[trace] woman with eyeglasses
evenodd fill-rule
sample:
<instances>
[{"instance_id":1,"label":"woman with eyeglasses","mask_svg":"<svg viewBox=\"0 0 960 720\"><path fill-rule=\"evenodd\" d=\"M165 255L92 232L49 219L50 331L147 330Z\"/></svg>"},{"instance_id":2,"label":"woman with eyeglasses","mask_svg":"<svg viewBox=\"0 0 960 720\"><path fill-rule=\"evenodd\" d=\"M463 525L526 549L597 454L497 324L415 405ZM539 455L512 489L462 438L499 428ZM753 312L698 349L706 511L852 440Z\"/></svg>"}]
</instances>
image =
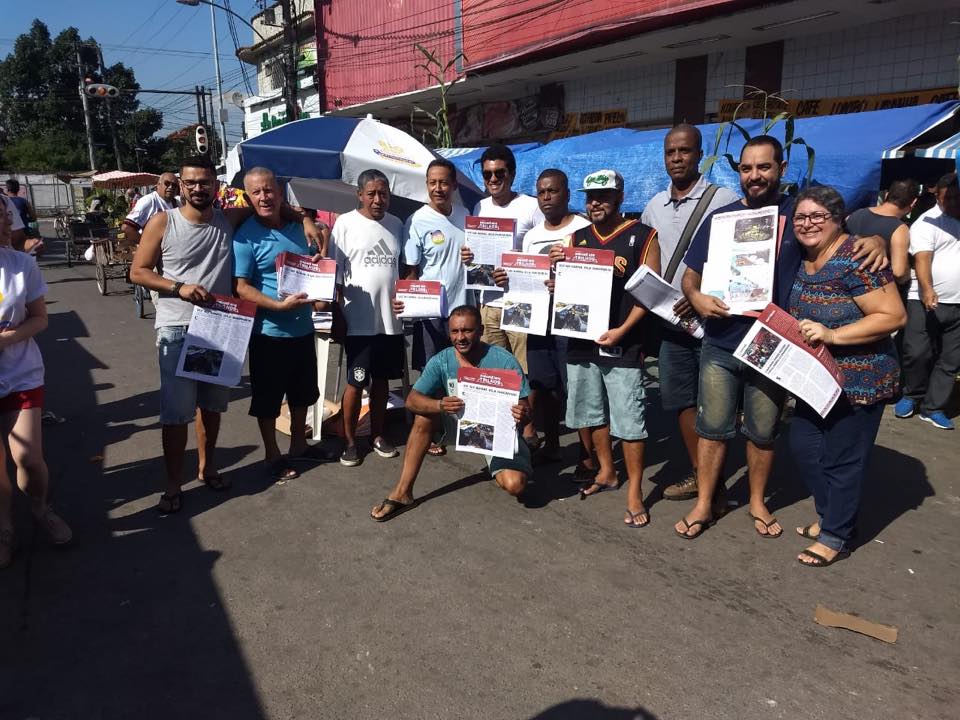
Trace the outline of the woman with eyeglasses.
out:
<instances>
[{"instance_id":1,"label":"woman with eyeglasses","mask_svg":"<svg viewBox=\"0 0 960 720\"><path fill-rule=\"evenodd\" d=\"M868 460L876 438L885 405L898 396L900 369L890 334L906 325L906 314L890 269L875 271L862 268L860 261L854 259L856 237L849 234L842 223L845 213L843 197L832 187L818 186L799 193L794 206L793 229L804 256L790 295L790 313L799 320L802 339L812 346L826 344L843 374L843 393L825 419L805 403L798 401L790 432L790 441L796 464L813 494L818 520L796 532L814 542L799 554L798 562L809 567L826 567L847 555L853 537Z\"/></svg>"}]
</instances>

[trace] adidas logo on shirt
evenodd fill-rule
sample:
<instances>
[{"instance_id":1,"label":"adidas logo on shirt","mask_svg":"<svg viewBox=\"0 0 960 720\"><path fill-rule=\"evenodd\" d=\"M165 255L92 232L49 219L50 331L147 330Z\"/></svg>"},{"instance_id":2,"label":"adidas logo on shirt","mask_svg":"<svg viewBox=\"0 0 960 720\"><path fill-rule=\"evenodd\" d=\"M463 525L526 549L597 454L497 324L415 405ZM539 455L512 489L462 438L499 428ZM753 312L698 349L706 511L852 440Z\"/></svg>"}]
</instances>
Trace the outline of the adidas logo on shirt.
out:
<instances>
[{"instance_id":1,"label":"adidas logo on shirt","mask_svg":"<svg viewBox=\"0 0 960 720\"><path fill-rule=\"evenodd\" d=\"M364 257L362 262L365 267L382 266L396 266L397 260L384 239L382 237L375 246L369 250Z\"/></svg>"}]
</instances>

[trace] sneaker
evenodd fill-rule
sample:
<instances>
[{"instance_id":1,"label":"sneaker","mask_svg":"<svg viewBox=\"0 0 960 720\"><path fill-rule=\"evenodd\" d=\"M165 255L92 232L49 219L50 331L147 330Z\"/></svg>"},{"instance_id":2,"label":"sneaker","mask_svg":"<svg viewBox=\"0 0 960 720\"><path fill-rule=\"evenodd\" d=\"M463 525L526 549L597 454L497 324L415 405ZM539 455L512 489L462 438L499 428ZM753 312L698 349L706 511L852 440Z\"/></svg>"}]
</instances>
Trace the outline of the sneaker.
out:
<instances>
[{"instance_id":1,"label":"sneaker","mask_svg":"<svg viewBox=\"0 0 960 720\"><path fill-rule=\"evenodd\" d=\"M670 500L686 500L696 498L698 493L696 476L692 471L690 474L674 484L667 487L662 494L664 498Z\"/></svg>"},{"instance_id":2,"label":"sneaker","mask_svg":"<svg viewBox=\"0 0 960 720\"><path fill-rule=\"evenodd\" d=\"M378 437L373 441L371 445L373 449L380 457L387 458L396 458L399 454L398 450L391 444L381 437Z\"/></svg>"},{"instance_id":3,"label":"sneaker","mask_svg":"<svg viewBox=\"0 0 960 720\"><path fill-rule=\"evenodd\" d=\"M946 430L954 430L954 423L941 411L936 411L931 413L920 413L920 419L934 425L935 427Z\"/></svg>"},{"instance_id":4,"label":"sneaker","mask_svg":"<svg viewBox=\"0 0 960 720\"><path fill-rule=\"evenodd\" d=\"M15 546L15 533L11 530L0 530L0 570L8 567L12 562Z\"/></svg>"},{"instance_id":5,"label":"sneaker","mask_svg":"<svg viewBox=\"0 0 960 720\"><path fill-rule=\"evenodd\" d=\"M40 515L34 516L37 522L44 530L55 545L63 545L69 543L73 536L72 531L62 518L61 518L48 506Z\"/></svg>"},{"instance_id":6,"label":"sneaker","mask_svg":"<svg viewBox=\"0 0 960 720\"><path fill-rule=\"evenodd\" d=\"M895 417L900 418L908 418L914 415L916 408L916 402L911 398L907 397L903 397L895 404L894 411Z\"/></svg>"},{"instance_id":7,"label":"sneaker","mask_svg":"<svg viewBox=\"0 0 960 720\"><path fill-rule=\"evenodd\" d=\"M350 467L357 466L361 462L355 445L345 447L340 456L339 461L342 465Z\"/></svg>"}]
</instances>

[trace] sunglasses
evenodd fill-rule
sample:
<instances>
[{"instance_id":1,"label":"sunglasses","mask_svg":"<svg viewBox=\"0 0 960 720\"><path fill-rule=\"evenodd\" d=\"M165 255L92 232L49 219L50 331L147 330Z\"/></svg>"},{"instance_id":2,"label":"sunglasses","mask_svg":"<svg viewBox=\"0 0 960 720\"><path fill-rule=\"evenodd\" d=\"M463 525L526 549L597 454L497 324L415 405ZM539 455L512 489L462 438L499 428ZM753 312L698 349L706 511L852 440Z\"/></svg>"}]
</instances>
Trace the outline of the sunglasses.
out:
<instances>
[{"instance_id":1,"label":"sunglasses","mask_svg":"<svg viewBox=\"0 0 960 720\"><path fill-rule=\"evenodd\" d=\"M503 180L507 174L507 170L503 168L499 168L495 170L482 170L482 176L485 181L488 181L495 177L499 180Z\"/></svg>"}]
</instances>

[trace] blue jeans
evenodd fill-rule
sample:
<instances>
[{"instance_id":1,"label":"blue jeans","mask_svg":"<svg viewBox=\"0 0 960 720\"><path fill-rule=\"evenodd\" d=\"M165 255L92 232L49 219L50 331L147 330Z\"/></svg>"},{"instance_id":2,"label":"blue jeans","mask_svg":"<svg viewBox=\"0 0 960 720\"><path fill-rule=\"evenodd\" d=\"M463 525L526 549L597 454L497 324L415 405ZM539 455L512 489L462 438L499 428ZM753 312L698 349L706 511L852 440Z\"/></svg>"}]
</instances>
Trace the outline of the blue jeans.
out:
<instances>
[{"instance_id":1,"label":"blue jeans","mask_svg":"<svg viewBox=\"0 0 960 720\"><path fill-rule=\"evenodd\" d=\"M160 413L159 420L162 425L182 425L191 422L195 415L196 408L218 413L226 412L230 395L230 387L193 380L175 375L188 326L169 326L157 328L157 343L160 374Z\"/></svg>"},{"instance_id":2,"label":"blue jeans","mask_svg":"<svg viewBox=\"0 0 960 720\"><path fill-rule=\"evenodd\" d=\"M785 391L773 382L735 358L731 352L709 343L704 343L701 350L698 408L696 430L699 436L709 440L724 441L734 438L736 434L738 413L742 406L743 418L740 431L743 435L760 447L770 447L776 439L780 416L785 398Z\"/></svg>"},{"instance_id":3,"label":"blue jeans","mask_svg":"<svg viewBox=\"0 0 960 720\"><path fill-rule=\"evenodd\" d=\"M868 459L873 448L883 413L884 404L852 405L842 396L826 418L822 418L805 403L798 402L790 430L790 442L797 471L801 473L813 496L821 528L819 542L836 551L846 550L854 531Z\"/></svg>"},{"instance_id":4,"label":"blue jeans","mask_svg":"<svg viewBox=\"0 0 960 720\"><path fill-rule=\"evenodd\" d=\"M701 341L687 334L664 329L659 352L658 361L660 391L662 408L666 411L680 411L697 406L701 349Z\"/></svg>"}]
</instances>

